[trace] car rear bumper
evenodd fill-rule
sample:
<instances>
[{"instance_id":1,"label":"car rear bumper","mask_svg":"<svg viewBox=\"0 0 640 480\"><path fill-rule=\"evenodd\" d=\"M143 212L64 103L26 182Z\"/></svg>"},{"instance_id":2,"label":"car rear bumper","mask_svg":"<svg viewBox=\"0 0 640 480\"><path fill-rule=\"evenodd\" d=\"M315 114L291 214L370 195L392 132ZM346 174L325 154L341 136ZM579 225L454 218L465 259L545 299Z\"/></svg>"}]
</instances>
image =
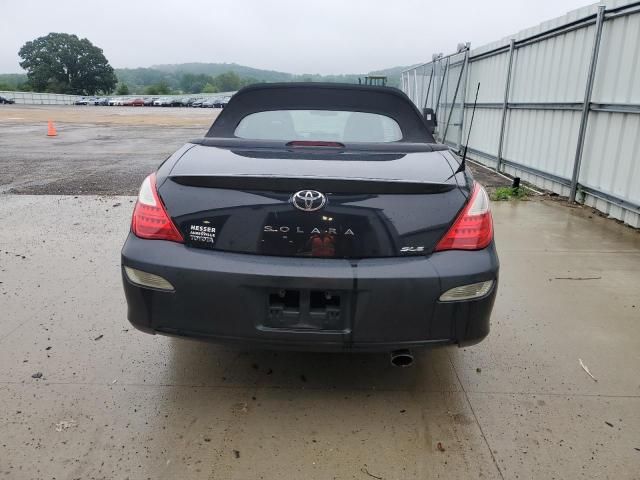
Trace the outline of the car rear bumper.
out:
<instances>
[{"instance_id":1,"label":"car rear bumper","mask_svg":"<svg viewBox=\"0 0 640 480\"><path fill-rule=\"evenodd\" d=\"M130 234L122 250L122 265L161 276L173 284L174 292L155 290L132 283L123 271L123 283L128 306L128 318L135 327L146 332L189 337L268 348L325 351L347 350L380 351L444 344L470 345L480 341L489 333L489 320L496 294L499 264L493 243L485 250L469 252L459 251L440 252L427 257L364 259L360 260L289 258L218 252L192 248L172 242L140 239ZM440 295L451 288L494 279L494 286L485 297L468 301L439 302Z\"/></svg>"}]
</instances>

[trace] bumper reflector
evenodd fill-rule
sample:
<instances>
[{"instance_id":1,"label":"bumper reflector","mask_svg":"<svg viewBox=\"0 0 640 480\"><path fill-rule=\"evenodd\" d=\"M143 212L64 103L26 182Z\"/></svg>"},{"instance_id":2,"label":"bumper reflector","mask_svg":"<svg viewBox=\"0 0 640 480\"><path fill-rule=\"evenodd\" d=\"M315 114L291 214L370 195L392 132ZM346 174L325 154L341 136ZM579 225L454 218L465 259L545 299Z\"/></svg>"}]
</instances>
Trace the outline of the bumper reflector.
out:
<instances>
[{"instance_id":1,"label":"bumper reflector","mask_svg":"<svg viewBox=\"0 0 640 480\"><path fill-rule=\"evenodd\" d=\"M443 302L447 302L467 300L478 298L487 294L491 289L494 282L493 280L486 281L453 288L447 291L440 296L439 300Z\"/></svg>"},{"instance_id":2,"label":"bumper reflector","mask_svg":"<svg viewBox=\"0 0 640 480\"><path fill-rule=\"evenodd\" d=\"M124 266L125 272L129 280L136 285L167 291L173 291L175 290L172 284L162 277L157 275Z\"/></svg>"}]
</instances>

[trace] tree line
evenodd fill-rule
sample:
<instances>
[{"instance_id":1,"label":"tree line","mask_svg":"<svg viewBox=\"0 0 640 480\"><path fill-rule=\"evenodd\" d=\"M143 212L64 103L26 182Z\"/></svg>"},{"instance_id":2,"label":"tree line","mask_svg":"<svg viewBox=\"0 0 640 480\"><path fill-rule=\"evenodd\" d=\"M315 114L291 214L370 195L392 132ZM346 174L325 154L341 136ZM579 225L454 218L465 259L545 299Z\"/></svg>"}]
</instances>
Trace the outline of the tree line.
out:
<instances>
[{"instance_id":1,"label":"tree line","mask_svg":"<svg viewBox=\"0 0 640 480\"><path fill-rule=\"evenodd\" d=\"M203 74L194 74L186 73L179 76L177 83L168 81L163 78L154 83L146 85L130 85L118 77L106 58L102 50L94 45L87 38L81 39L74 35L62 33L52 33L25 43L18 52L21 59L20 66L27 71L26 80L14 86L21 90L82 95L109 94L113 92L120 95L133 94L210 93L233 91L258 80L251 78L241 78L237 73L230 71L214 76ZM0 89L9 89L10 85L0 83Z\"/></svg>"},{"instance_id":2,"label":"tree line","mask_svg":"<svg viewBox=\"0 0 640 480\"><path fill-rule=\"evenodd\" d=\"M87 39L64 33L52 33L25 43L18 52L21 59L20 66L26 71L26 75L18 74L0 75L0 90L32 91L84 95L132 94L163 95L174 93L196 94L235 91L247 85L267 81L333 81L357 83L359 75L295 75L272 71L254 69L233 64L190 64L186 66L195 69L194 73L180 71L180 66L159 66L155 68L115 69L110 65L102 50ZM231 70L214 75L200 72L211 66L216 67L215 73L228 66L243 72L245 77ZM390 86L399 83L390 77ZM265 77L256 78L251 74Z\"/></svg>"},{"instance_id":3,"label":"tree line","mask_svg":"<svg viewBox=\"0 0 640 480\"><path fill-rule=\"evenodd\" d=\"M186 73L179 76L177 82L170 82L163 79L149 85L130 85L123 81L119 81L114 94L121 95L137 94L152 95L164 95L176 93L196 94L203 93L211 93L235 91L247 85L260 82L252 78L242 78L234 72L226 72L222 74L214 76L203 74L194 74Z\"/></svg>"},{"instance_id":4,"label":"tree line","mask_svg":"<svg viewBox=\"0 0 640 480\"><path fill-rule=\"evenodd\" d=\"M122 81L116 69L116 83L109 88L85 88L63 82L53 76L50 82L43 83L38 81L32 82L28 75L16 74L0 74L0 91L30 91L84 95L109 94L114 93L118 95L140 94L149 95L164 95L180 93L193 94L235 91L247 85L264 82L253 78L243 78L233 71L228 72L218 75L194 74L186 73L172 76L176 78L161 79L149 84L144 85Z\"/></svg>"},{"instance_id":5,"label":"tree line","mask_svg":"<svg viewBox=\"0 0 640 480\"><path fill-rule=\"evenodd\" d=\"M136 94L160 95L174 93L211 93L233 91L259 81L253 78L242 78L235 72L227 72L216 75L196 74L186 73L179 76L177 81L169 81L163 78L153 83L145 85L130 85L118 77L101 49L92 44L88 39L64 33L52 33L23 44L18 53L21 59L20 66L27 71L26 80L20 75L7 75L4 82L0 82L0 90L14 90L72 94L77 95L106 95L114 92L119 95Z\"/></svg>"}]
</instances>

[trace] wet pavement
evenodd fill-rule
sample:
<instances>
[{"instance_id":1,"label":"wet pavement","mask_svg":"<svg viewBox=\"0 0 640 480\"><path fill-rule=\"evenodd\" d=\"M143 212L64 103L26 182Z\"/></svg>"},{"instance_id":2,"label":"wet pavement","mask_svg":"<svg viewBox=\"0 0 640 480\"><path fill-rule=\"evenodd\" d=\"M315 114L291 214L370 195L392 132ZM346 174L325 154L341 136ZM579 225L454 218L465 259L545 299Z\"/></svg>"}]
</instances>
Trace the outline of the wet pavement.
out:
<instances>
[{"instance_id":1,"label":"wet pavement","mask_svg":"<svg viewBox=\"0 0 640 480\"><path fill-rule=\"evenodd\" d=\"M549 199L493 203L501 276L490 336L483 343L463 350L454 347L418 352L413 368L391 368L387 355L310 354L237 350L217 345L143 334L129 326L120 280L119 252L128 230L134 198L123 194L135 193L143 177L186 140L204 134L215 112L208 110L9 106L0 112L0 479L280 479L581 478L639 479L640 460L640 233L579 208L570 208ZM478 178L487 185L509 182L479 169ZM46 118L58 120L58 137L46 138ZM580 365L580 359L596 379L592 379Z\"/></svg>"},{"instance_id":2,"label":"wet pavement","mask_svg":"<svg viewBox=\"0 0 640 480\"><path fill-rule=\"evenodd\" d=\"M638 478L640 466L640 236L629 228L548 202L494 203L496 235L501 262L500 289L494 312L491 334L483 343L466 349L446 348L420 352L412 369L391 368L386 355L309 354L236 350L217 345L143 334L128 325L119 269L119 250L127 232L133 197L0 195L0 414L0 478L33 479L118 478L145 479L352 478L356 479L493 478ZM580 358L598 380L591 379L578 363Z\"/></svg>"}]
</instances>

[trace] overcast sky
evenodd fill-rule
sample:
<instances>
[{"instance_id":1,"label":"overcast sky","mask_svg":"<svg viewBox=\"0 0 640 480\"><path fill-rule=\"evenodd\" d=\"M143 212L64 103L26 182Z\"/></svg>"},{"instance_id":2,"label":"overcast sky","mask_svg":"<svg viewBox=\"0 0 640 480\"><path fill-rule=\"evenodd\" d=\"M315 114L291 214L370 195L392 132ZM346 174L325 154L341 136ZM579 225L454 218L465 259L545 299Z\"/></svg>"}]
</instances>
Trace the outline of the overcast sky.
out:
<instances>
[{"instance_id":1,"label":"overcast sky","mask_svg":"<svg viewBox=\"0 0 640 480\"><path fill-rule=\"evenodd\" d=\"M72 33L87 38L102 49L113 67L137 67L163 63L206 62L233 62L254 67L297 73L362 73L382 68L419 63L430 59L433 52L452 52L459 42L470 41L473 46L480 46L593 2L582 0L235 0L112 0L101 2L90 0L0 0L0 73L21 72L17 52L25 42L52 32Z\"/></svg>"}]
</instances>

